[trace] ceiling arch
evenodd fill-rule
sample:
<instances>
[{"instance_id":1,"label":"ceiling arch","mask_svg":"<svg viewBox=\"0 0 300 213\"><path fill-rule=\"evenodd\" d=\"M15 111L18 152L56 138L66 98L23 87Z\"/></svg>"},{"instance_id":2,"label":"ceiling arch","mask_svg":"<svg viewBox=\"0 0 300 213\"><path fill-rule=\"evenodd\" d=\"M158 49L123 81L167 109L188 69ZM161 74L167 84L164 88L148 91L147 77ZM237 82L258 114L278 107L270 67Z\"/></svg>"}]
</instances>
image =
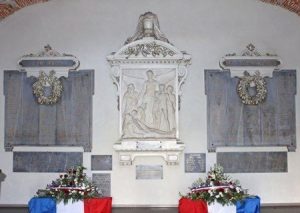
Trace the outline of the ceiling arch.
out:
<instances>
[{"instance_id":1,"label":"ceiling arch","mask_svg":"<svg viewBox=\"0 0 300 213\"><path fill-rule=\"evenodd\" d=\"M33 4L45 2L49 1L50 0L0 0L0 20L2 20L16 11L20 9ZM260 1L280 6L286 9L299 15L300 17L300 0L260 0Z\"/></svg>"},{"instance_id":2,"label":"ceiling arch","mask_svg":"<svg viewBox=\"0 0 300 213\"><path fill-rule=\"evenodd\" d=\"M27 6L34 4L43 2L47 2L49 0L0 0L0 20L4 19L5 18L13 13L18 10Z\"/></svg>"}]
</instances>

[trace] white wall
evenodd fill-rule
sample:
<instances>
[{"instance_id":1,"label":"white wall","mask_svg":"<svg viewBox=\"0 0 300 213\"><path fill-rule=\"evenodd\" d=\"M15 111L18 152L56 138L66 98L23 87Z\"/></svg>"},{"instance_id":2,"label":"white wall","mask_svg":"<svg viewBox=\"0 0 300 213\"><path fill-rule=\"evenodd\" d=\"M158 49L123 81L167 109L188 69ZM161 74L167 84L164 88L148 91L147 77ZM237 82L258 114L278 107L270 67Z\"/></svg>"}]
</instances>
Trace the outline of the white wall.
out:
<instances>
[{"instance_id":1,"label":"white wall","mask_svg":"<svg viewBox=\"0 0 300 213\"><path fill-rule=\"evenodd\" d=\"M182 50L186 50L193 58L189 76L184 87L184 91L180 116L180 130L181 138L186 144L186 152L206 152L207 137L206 130L206 97L204 93L204 69L211 69L218 68L218 60L226 54L243 50L248 43L252 42L263 52L277 53L282 59L284 63L284 68L293 68L299 70L300 66L299 54L300 46L300 17L286 10L254 0L189 0L183 1L179 0L149 1L143 0L111 1L99 0L53 0L47 3L34 5L23 9L10 16L0 23L0 81L2 85L4 69L16 69L17 61L22 55L40 50L45 44L49 44L58 51L76 55L81 61L81 69L90 68L95 69L95 87L93 119L93 153L84 153L84 165L90 169L90 154L113 154L112 188L113 204L118 205L177 205L178 199L178 192L186 192L188 187L200 175L184 173L183 160L179 166L164 166L164 180L144 181L135 179L135 167L119 167L117 156L111 146L118 140L118 112L116 108L116 90L111 81L106 57L110 52L118 50L126 39L134 33L139 15L147 11L151 11L157 14L159 18L161 29L175 46ZM233 178L239 179L245 188L249 188L251 193L260 195L263 203L300 203L300 198L298 194L300 190L299 177L300 147L296 152L288 154L288 173L271 174L231 174ZM12 173L12 152L4 152L4 102L3 89L1 85L0 93L0 167L8 176L2 184L2 190L0 198L0 204L25 204L34 195L38 188L42 188L59 174L19 173ZM298 145L300 138L300 100L299 94L296 98L297 112L297 131ZM140 159L136 163L164 164L163 159ZM215 163L215 153L207 153L208 168Z\"/></svg>"}]
</instances>

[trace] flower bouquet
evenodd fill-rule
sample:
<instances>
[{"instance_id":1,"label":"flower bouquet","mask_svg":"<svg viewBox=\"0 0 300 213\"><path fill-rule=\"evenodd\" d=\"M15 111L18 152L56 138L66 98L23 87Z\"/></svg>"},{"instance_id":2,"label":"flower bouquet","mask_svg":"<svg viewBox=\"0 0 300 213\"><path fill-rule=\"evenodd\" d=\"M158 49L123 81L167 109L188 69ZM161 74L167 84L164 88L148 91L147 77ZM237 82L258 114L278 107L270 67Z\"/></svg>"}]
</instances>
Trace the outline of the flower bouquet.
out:
<instances>
[{"instance_id":1,"label":"flower bouquet","mask_svg":"<svg viewBox=\"0 0 300 213\"><path fill-rule=\"evenodd\" d=\"M91 182L86 176L86 175L83 171L85 168L82 166L77 166L77 167L69 169L65 174L61 174L58 179L57 179L50 184L48 184L45 190L38 190L37 197L51 197L55 198L58 203L63 201L66 205L70 199L74 202L88 198L92 198L101 197L101 193L99 193L97 187L93 184Z\"/></svg>"},{"instance_id":2,"label":"flower bouquet","mask_svg":"<svg viewBox=\"0 0 300 213\"><path fill-rule=\"evenodd\" d=\"M230 205L234 204L238 201L243 199L248 196L245 189L244 191L237 180L233 180L228 176L223 173L223 168L219 165L215 165L209 171L205 180L203 180L200 178L192 184L190 188L190 192L186 195L181 195L182 197L187 198L193 200L205 200L208 204L212 204L215 202L219 203L224 206L225 205Z\"/></svg>"}]
</instances>

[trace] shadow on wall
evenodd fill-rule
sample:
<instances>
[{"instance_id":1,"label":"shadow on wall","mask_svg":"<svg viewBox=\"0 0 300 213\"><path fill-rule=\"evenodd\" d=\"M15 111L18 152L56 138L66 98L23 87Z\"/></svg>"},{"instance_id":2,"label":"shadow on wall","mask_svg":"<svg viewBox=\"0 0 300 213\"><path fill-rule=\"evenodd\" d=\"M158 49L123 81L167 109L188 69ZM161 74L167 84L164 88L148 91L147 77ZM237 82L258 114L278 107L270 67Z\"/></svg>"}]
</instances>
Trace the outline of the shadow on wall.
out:
<instances>
[{"instance_id":1,"label":"shadow on wall","mask_svg":"<svg viewBox=\"0 0 300 213\"><path fill-rule=\"evenodd\" d=\"M2 171L0 168L0 198L1 196L1 183L5 180L6 176Z\"/></svg>"}]
</instances>

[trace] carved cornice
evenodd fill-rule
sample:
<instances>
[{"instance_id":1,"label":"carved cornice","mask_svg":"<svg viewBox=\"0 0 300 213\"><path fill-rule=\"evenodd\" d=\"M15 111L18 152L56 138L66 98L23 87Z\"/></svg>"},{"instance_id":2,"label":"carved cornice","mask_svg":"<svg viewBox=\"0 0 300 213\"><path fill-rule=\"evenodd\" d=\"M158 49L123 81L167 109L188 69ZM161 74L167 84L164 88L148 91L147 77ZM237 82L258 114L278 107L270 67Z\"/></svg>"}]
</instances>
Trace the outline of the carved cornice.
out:
<instances>
[{"instance_id":1,"label":"carved cornice","mask_svg":"<svg viewBox=\"0 0 300 213\"><path fill-rule=\"evenodd\" d=\"M45 46L43 50L37 53L32 53L22 56L18 63L22 69L26 70L33 69L37 69L39 70L41 68L45 69L49 68L50 70L57 69L61 68L69 70L75 70L79 67L80 63L80 61L74 56L70 54L60 53L52 48L49 44Z\"/></svg>"},{"instance_id":2,"label":"carved cornice","mask_svg":"<svg viewBox=\"0 0 300 213\"><path fill-rule=\"evenodd\" d=\"M220 63L220 67L225 70L230 70L232 76L243 76L243 74L245 70L249 72L249 73L253 75L257 70L260 70L262 75L265 76L271 76L273 71L276 69L279 69L282 64L282 63L279 57L275 54L266 53L264 54L258 51L254 45L250 43L251 44L247 45L246 49L244 50L239 54L234 53L228 54L221 58Z\"/></svg>"}]
</instances>

